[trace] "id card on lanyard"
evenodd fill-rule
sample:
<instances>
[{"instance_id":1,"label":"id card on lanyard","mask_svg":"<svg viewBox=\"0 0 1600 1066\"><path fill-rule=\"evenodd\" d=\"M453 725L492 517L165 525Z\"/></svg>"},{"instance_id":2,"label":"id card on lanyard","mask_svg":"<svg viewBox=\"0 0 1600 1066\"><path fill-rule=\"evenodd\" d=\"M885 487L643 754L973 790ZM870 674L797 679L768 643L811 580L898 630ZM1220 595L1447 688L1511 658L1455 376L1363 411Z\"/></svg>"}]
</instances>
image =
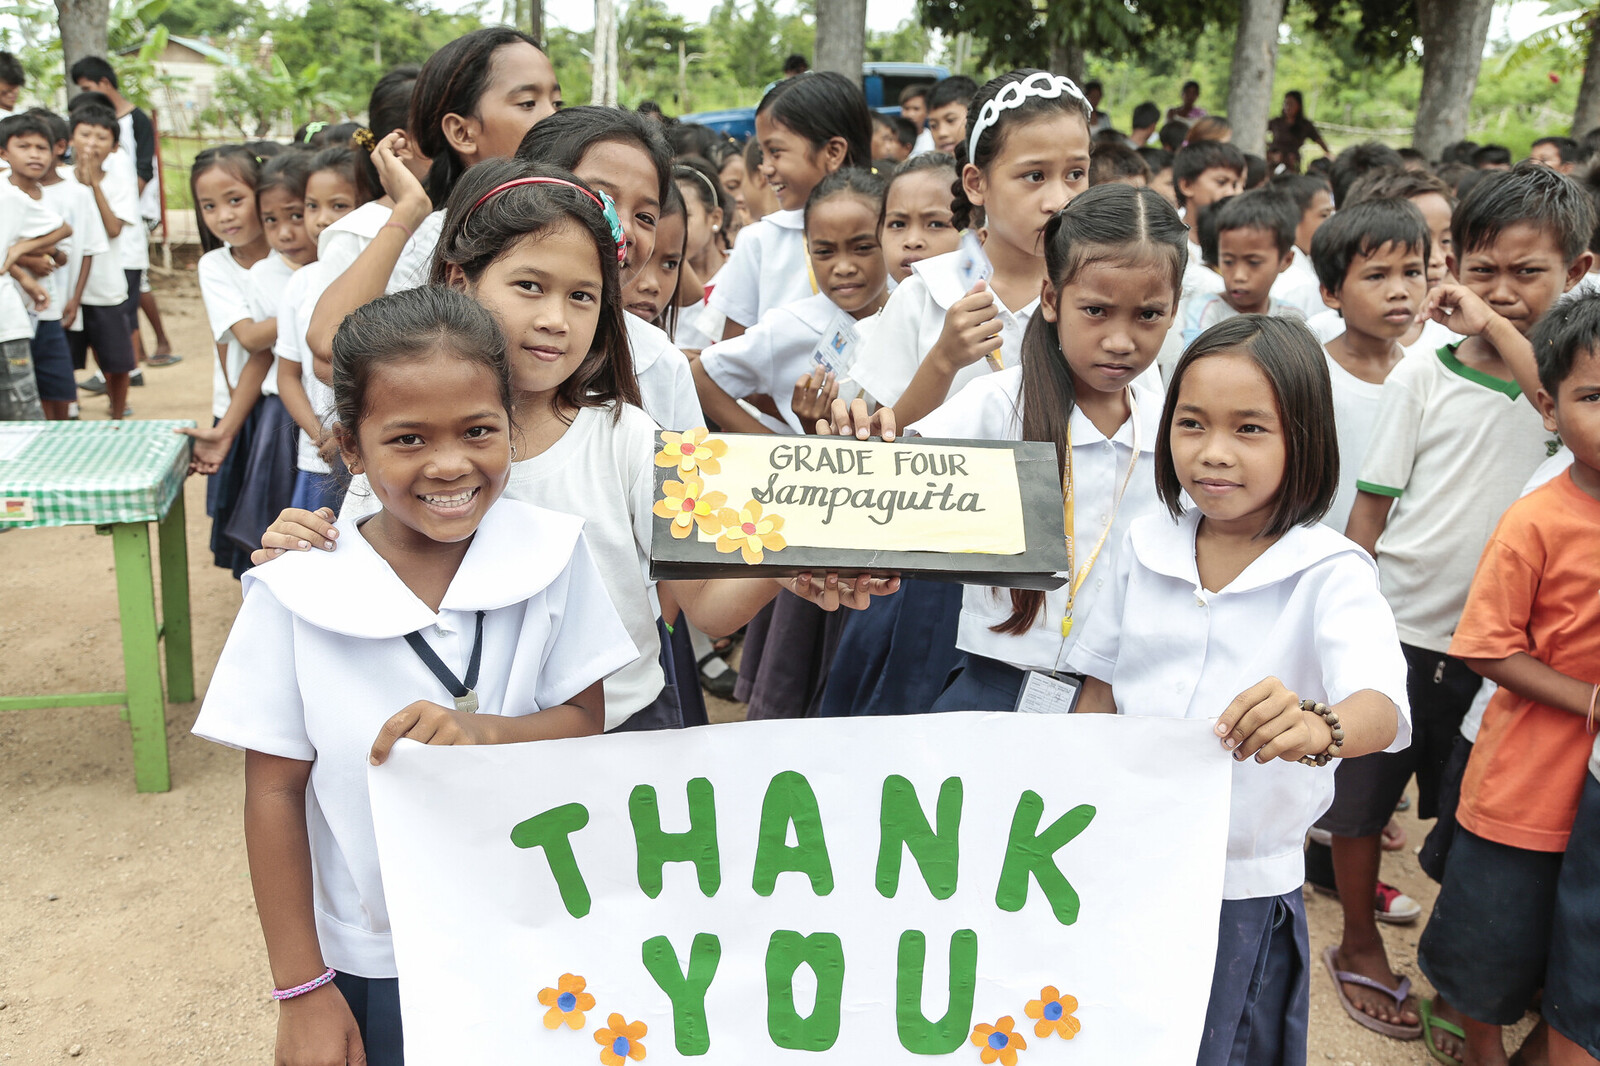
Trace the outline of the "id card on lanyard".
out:
<instances>
[{"instance_id":1,"label":"id card on lanyard","mask_svg":"<svg viewBox=\"0 0 1600 1066\"><path fill-rule=\"evenodd\" d=\"M812 362L833 374L838 381L848 378L855 359L855 349L860 336L856 321L848 312L837 310L822 334L822 338L813 353Z\"/></svg>"},{"instance_id":2,"label":"id card on lanyard","mask_svg":"<svg viewBox=\"0 0 1600 1066\"><path fill-rule=\"evenodd\" d=\"M1073 624L1073 612L1077 596L1108 540L1124 495L1131 482L1140 454L1140 427L1136 402L1130 389L1128 393L1130 414L1129 419L1132 428L1131 457L1126 471L1115 493L1106 524L1088 557L1079 569L1076 564L1075 507L1071 437L1069 421L1067 445L1062 484L1065 538L1068 561L1067 604L1061 622L1061 630L1063 641L1070 635Z\"/></svg>"}]
</instances>

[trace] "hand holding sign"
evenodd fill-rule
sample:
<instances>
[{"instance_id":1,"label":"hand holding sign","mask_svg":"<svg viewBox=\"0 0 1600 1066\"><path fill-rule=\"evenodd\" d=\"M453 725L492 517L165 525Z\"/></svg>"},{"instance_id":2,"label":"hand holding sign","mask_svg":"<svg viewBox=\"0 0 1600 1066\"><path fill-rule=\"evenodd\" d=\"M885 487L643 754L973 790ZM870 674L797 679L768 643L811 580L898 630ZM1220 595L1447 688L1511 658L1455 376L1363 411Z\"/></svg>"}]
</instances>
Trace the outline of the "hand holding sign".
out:
<instances>
[{"instance_id":1,"label":"hand holding sign","mask_svg":"<svg viewBox=\"0 0 1600 1066\"><path fill-rule=\"evenodd\" d=\"M867 399L859 397L849 403L836 399L832 403L831 420L817 422L817 435L855 436L859 440L866 440L876 435L886 442L894 442L896 435L896 422L893 408L881 407L875 412L869 414Z\"/></svg>"},{"instance_id":2,"label":"hand holding sign","mask_svg":"<svg viewBox=\"0 0 1600 1066\"><path fill-rule=\"evenodd\" d=\"M791 407L803 427L820 427L832 409L838 395L839 387L834 373L819 364L807 375L800 377L795 386L791 403ZM820 434L822 429L814 429Z\"/></svg>"}]
</instances>

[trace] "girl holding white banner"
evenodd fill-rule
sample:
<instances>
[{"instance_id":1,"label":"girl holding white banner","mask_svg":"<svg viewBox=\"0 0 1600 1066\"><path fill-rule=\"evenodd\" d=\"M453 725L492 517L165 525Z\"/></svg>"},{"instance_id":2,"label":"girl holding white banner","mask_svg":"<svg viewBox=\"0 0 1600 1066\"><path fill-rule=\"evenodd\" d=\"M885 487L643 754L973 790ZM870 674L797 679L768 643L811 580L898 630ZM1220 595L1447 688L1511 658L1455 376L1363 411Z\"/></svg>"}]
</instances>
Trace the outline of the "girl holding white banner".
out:
<instances>
[{"instance_id":1,"label":"girl holding white banner","mask_svg":"<svg viewBox=\"0 0 1600 1066\"><path fill-rule=\"evenodd\" d=\"M1207 330L1191 345L1173 371L1156 443L1155 486L1170 515L1150 514L1133 523L1111 580L1069 659L1087 678L1078 710L1217 719L1215 732L1236 761L1218 951L1199 1065L1304 1063L1309 1005L1309 945L1302 897L1304 836L1333 800L1333 758L1404 749L1411 741L1405 667L1392 614L1379 591L1375 563L1361 548L1319 523L1338 489L1338 455L1330 378L1318 342L1299 321L1244 314Z\"/></svg>"},{"instance_id":2,"label":"girl holding white banner","mask_svg":"<svg viewBox=\"0 0 1600 1066\"><path fill-rule=\"evenodd\" d=\"M489 314L465 296L445 289L417 289L370 303L346 319L332 345L337 439L349 470L365 476L380 510L362 519L347 509L340 553L296 554L250 570L243 578L245 597L193 730L197 735L246 751L246 844L280 1012L276 1061L356 1062L400 1066L403 1059L397 975L367 787L367 773L401 737L434 744L506 743L599 733L606 717L602 680L636 657L575 517L499 499L508 483L513 455L512 395L504 338ZM542 242L547 257L587 264L595 289L602 276L591 236L571 230Z\"/></svg>"}]
</instances>

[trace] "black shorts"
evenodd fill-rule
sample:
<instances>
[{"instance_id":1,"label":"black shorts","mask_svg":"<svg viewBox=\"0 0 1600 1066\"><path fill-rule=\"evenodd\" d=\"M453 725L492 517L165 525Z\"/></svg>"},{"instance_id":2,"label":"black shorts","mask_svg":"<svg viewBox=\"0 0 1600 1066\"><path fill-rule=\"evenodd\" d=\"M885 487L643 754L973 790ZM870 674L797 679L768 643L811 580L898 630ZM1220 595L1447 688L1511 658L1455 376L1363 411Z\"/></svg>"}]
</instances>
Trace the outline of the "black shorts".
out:
<instances>
[{"instance_id":1,"label":"black shorts","mask_svg":"<svg viewBox=\"0 0 1600 1066\"><path fill-rule=\"evenodd\" d=\"M1437 817L1444 770L1462 722L1483 680L1460 660L1445 654L1402 644L1408 668L1407 689L1412 721L1411 746L1400 752L1380 752L1341 761L1336 772L1336 792L1332 805L1316 825L1339 836L1364 837L1380 833L1391 817L1412 775L1418 782L1417 817L1428 820Z\"/></svg>"},{"instance_id":2,"label":"black shorts","mask_svg":"<svg viewBox=\"0 0 1600 1066\"><path fill-rule=\"evenodd\" d=\"M75 402L77 397L72 354L61 321L40 319L31 343L34 371L41 400L49 402Z\"/></svg>"},{"instance_id":3,"label":"black shorts","mask_svg":"<svg viewBox=\"0 0 1600 1066\"><path fill-rule=\"evenodd\" d=\"M1587 777L1558 881L1543 1013L1552 1027L1596 1058L1600 1058L1600 782L1591 774Z\"/></svg>"},{"instance_id":4,"label":"black shorts","mask_svg":"<svg viewBox=\"0 0 1600 1066\"><path fill-rule=\"evenodd\" d=\"M1530 1007L1537 992L1544 985L1552 936L1553 912L1564 854L1529 850L1489 841L1458 825L1446 865L1445 876L1430 919L1418 946L1419 967L1442 996L1472 1019L1489 1025L1515 1025Z\"/></svg>"},{"instance_id":5,"label":"black shorts","mask_svg":"<svg viewBox=\"0 0 1600 1066\"><path fill-rule=\"evenodd\" d=\"M128 298L122 306L128 321L130 332L139 328L138 317L142 283L144 270L124 269L128 290Z\"/></svg>"},{"instance_id":6,"label":"black shorts","mask_svg":"<svg viewBox=\"0 0 1600 1066\"><path fill-rule=\"evenodd\" d=\"M80 331L69 331L67 335L75 369L85 369L87 365L87 352L93 348L96 362L103 374L131 373L135 368L135 358L124 305L106 306L85 306L82 310L84 328Z\"/></svg>"}]
</instances>

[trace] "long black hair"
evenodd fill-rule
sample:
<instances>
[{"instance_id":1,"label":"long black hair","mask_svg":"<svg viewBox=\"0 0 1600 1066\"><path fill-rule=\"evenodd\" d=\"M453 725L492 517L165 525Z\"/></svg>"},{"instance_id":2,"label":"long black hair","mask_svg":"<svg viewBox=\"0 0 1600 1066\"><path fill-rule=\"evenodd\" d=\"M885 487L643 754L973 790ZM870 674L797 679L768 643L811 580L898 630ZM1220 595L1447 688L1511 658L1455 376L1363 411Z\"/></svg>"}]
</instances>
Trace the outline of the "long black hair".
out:
<instances>
[{"instance_id":1,"label":"long black hair","mask_svg":"<svg viewBox=\"0 0 1600 1066\"><path fill-rule=\"evenodd\" d=\"M191 168L190 179L191 198L195 205L195 213L203 252L208 252L225 246L223 241L211 232L202 214L195 188L196 180L213 168L224 169L255 191L259 185L262 161L243 145L228 144L204 149L196 155Z\"/></svg>"},{"instance_id":2,"label":"long black hair","mask_svg":"<svg viewBox=\"0 0 1600 1066\"><path fill-rule=\"evenodd\" d=\"M819 150L834 138L843 138L847 147L841 166L870 168L872 164L871 146L872 124L864 94L856 83L835 72L809 72L779 82L766 93L757 108L757 116L766 113L809 143L814 150Z\"/></svg>"},{"instance_id":3,"label":"long black hair","mask_svg":"<svg viewBox=\"0 0 1600 1066\"><path fill-rule=\"evenodd\" d=\"M665 203L671 183L672 155L658 123L635 112L609 107L586 105L562 109L542 120L525 134L515 154L517 160L573 171L590 148L600 143L617 142L638 146L649 156L657 173L659 202Z\"/></svg>"}]
</instances>

